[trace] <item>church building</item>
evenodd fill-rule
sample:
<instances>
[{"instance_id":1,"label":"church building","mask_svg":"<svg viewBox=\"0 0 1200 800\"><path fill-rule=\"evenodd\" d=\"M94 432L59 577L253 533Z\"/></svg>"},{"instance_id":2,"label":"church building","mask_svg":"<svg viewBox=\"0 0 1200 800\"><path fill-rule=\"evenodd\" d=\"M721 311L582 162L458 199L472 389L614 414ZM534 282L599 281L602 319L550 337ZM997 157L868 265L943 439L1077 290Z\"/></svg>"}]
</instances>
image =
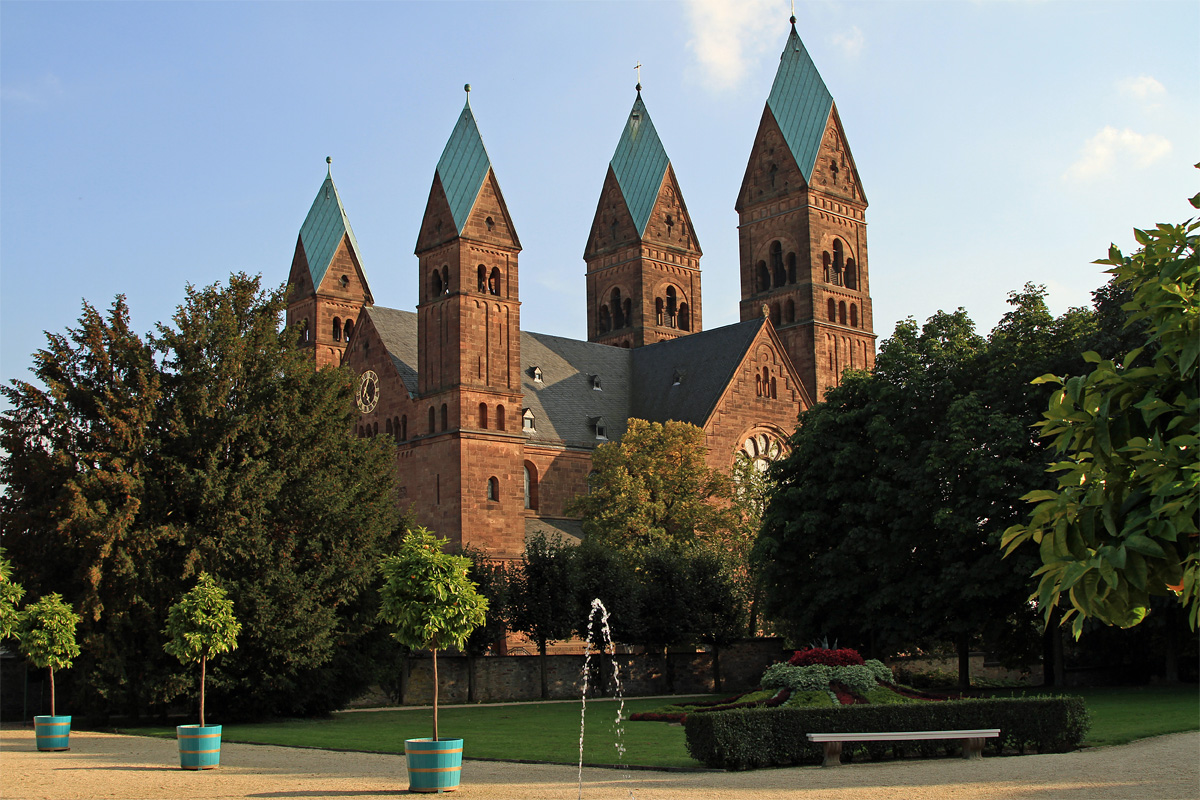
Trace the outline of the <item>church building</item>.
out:
<instances>
[{"instance_id":1,"label":"church building","mask_svg":"<svg viewBox=\"0 0 1200 800\"><path fill-rule=\"evenodd\" d=\"M705 430L709 466L727 472L739 456L763 466L781 454L800 412L819 400L847 368L871 369L874 353L863 189L832 97L795 30L794 20L753 144L735 207L739 215L740 323L704 330L699 244L671 163L639 90L604 178L583 257L586 264L587 341L525 331L521 324L519 265L521 245L468 100L436 166L415 250L419 300L414 312L377 305L333 178L327 176L301 228L291 268L287 324L296 326L317 367L346 365L357 377L358 434L393 438L400 505L413 505L419 521L457 545L470 544L500 558L519 558L528 536L538 531L578 538L581 527L564 512L568 500L587 492L592 451L602 443L620 440L630 418L687 421Z\"/></svg>"}]
</instances>

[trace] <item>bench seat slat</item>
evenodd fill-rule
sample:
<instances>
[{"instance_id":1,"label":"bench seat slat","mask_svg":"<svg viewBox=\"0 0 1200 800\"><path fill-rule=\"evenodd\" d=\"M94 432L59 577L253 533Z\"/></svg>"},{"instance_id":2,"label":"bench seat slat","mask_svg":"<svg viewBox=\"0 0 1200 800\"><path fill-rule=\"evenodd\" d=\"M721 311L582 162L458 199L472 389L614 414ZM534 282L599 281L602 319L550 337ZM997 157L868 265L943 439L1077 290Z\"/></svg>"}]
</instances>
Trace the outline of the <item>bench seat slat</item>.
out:
<instances>
[{"instance_id":1,"label":"bench seat slat","mask_svg":"<svg viewBox=\"0 0 1200 800\"><path fill-rule=\"evenodd\" d=\"M991 738L1000 736L1000 729L980 729L972 730L885 732L821 733L807 733L808 740L815 743L824 742L853 741L894 741L917 740Z\"/></svg>"}]
</instances>

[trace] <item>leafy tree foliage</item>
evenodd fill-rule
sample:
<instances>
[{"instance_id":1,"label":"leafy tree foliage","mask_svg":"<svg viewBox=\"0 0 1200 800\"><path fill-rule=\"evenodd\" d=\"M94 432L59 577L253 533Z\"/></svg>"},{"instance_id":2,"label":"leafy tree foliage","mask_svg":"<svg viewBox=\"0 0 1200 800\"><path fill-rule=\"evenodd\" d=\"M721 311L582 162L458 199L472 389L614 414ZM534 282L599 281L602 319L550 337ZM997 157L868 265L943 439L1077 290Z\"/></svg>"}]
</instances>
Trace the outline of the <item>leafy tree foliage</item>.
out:
<instances>
[{"instance_id":1,"label":"leafy tree foliage","mask_svg":"<svg viewBox=\"0 0 1200 800\"><path fill-rule=\"evenodd\" d=\"M398 552L384 558L379 565L384 578L381 600L380 618L395 627L392 636L401 644L414 649L431 649L433 657L433 739L438 740L438 689L437 650L449 647L464 649L471 632L485 623L488 604L469 577L471 562L467 557L444 552L449 540L440 539L427 529L417 526L408 531Z\"/></svg>"},{"instance_id":2,"label":"leafy tree foliage","mask_svg":"<svg viewBox=\"0 0 1200 800\"><path fill-rule=\"evenodd\" d=\"M157 640L167 609L197 573L221 573L244 626L243 646L211 670L211 700L246 714L317 714L338 706L362 687L352 666L364 636L360 597L375 578L375 564L392 540L395 516L388 443L351 436L352 378L342 370L316 370L280 324L285 304L283 290L262 291L257 278L233 274L227 286L190 287L173 320L145 340L131 331L125 300L119 296L105 316L85 303L78 328L48 336L48 346L34 355L34 382L15 381L1 390L12 407L0 417L0 479L7 485L0 507L7 546L33 592L60 586L83 614L80 697L93 712L143 713L187 689Z\"/></svg>"},{"instance_id":3,"label":"leafy tree foliage","mask_svg":"<svg viewBox=\"0 0 1200 800\"><path fill-rule=\"evenodd\" d=\"M729 478L707 466L705 456L707 450L702 429L683 422L652 423L632 418L620 442L605 443L594 450L589 493L568 503L568 513L582 517L585 536L622 549L634 549L658 543L690 543L713 540L733 525L728 503L712 502L726 500L730 496Z\"/></svg>"},{"instance_id":4,"label":"leafy tree foliage","mask_svg":"<svg viewBox=\"0 0 1200 800\"><path fill-rule=\"evenodd\" d=\"M1062 619L1072 619L1076 638L1088 618L1125 627L1140 623L1147 613L1151 597L1177 593L1194 631L1200 614L1200 475L1196 456L1200 441L1200 394L1197 389L1197 361L1200 356L1200 261L1196 247L1200 222L1190 220L1181 225L1160 224L1155 230L1134 232L1143 249L1128 257L1114 246L1104 261L1119 287L1128 293L1129 327L1145 332L1142 344L1117 361L1087 352L1092 371L1065 379L1048 374L1037 382L1057 386L1039 428L1060 459L1051 468L1058 475L1056 487L1032 491L1024 497L1035 505L1029 522L1012 526L1003 536L1007 554L1028 542L1039 544L1041 564L1037 598L1046 611L1070 604ZM1200 194L1191 203L1200 208Z\"/></svg>"},{"instance_id":5,"label":"leafy tree foliage","mask_svg":"<svg viewBox=\"0 0 1200 800\"><path fill-rule=\"evenodd\" d=\"M504 639L507 631L507 619L509 611L510 579L507 562L490 558L484 550L468 547L463 549L461 554L470 561L468 576L471 581L476 584L478 593L486 599L488 608L486 620L471 633L466 642L464 650L471 662L468 669L468 702L476 702L476 682L474 659L484 654Z\"/></svg>"},{"instance_id":6,"label":"leafy tree foliage","mask_svg":"<svg viewBox=\"0 0 1200 800\"><path fill-rule=\"evenodd\" d=\"M36 666L49 669L51 717L56 714L55 671L69 668L81 651L76 639L76 631L80 618L57 592L43 597L26 608L19 622L19 639L21 652Z\"/></svg>"},{"instance_id":7,"label":"leafy tree foliage","mask_svg":"<svg viewBox=\"0 0 1200 800\"><path fill-rule=\"evenodd\" d=\"M1056 319L1045 309L1043 289L1029 285L1009 297L1012 308L987 340L977 334L965 312L937 313L920 328L911 319L901 323L881 348L874 373L846 373L841 384L802 417L788 456L771 471L776 484L753 555L762 582L766 615L786 625L797 640L821 634L858 644L871 654L932 640L956 640L960 651L960 681L967 680L965 654L972 636L1006 636L1015 618L1028 631L1033 626L1020 567L995 557L1000 532L1021 514L1020 494L1043 482L1044 457L1026 427L1033 421L1026 383L1044 365L1078 352L1075 341L1092 330L1089 314L1076 309Z\"/></svg>"},{"instance_id":8,"label":"leafy tree foliage","mask_svg":"<svg viewBox=\"0 0 1200 800\"><path fill-rule=\"evenodd\" d=\"M200 663L199 724L205 727L205 700L206 666L209 657L234 650L241 627L234 614L233 605L226 593L207 573L201 573L195 586L169 609L166 629L162 632L169 637L164 644L164 651L178 659L182 664Z\"/></svg>"},{"instance_id":9,"label":"leafy tree foliage","mask_svg":"<svg viewBox=\"0 0 1200 800\"><path fill-rule=\"evenodd\" d=\"M13 580L11 562L4 554L3 548L0 548L0 641L11 638L15 636L20 618L19 604L24 595L24 587Z\"/></svg>"},{"instance_id":10,"label":"leafy tree foliage","mask_svg":"<svg viewBox=\"0 0 1200 800\"><path fill-rule=\"evenodd\" d=\"M512 577L511 585L509 621L513 629L526 635L537 644L539 650L541 695L543 699L549 698L548 671L546 658L548 642L569 638L575 629L579 616L574 586L577 574L576 563L573 557L574 548L557 539L550 541L542 534L527 541L519 572Z\"/></svg>"}]
</instances>

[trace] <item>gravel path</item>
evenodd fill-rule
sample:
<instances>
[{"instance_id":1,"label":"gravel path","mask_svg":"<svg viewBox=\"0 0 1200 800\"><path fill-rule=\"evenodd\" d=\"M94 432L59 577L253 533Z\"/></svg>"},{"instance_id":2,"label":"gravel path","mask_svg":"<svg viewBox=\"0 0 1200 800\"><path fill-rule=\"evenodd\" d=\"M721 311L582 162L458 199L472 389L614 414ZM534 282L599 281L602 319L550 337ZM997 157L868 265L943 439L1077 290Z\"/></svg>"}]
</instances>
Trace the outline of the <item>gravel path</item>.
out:
<instances>
[{"instance_id":1,"label":"gravel path","mask_svg":"<svg viewBox=\"0 0 1200 800\"><path fill-rule=\"evenodd\" d=\"M1156 737L1121 746L1091 749L1068 754L986 758L972 763L958 759L850 764L839 768L805 767L734 773L715 772L677 773L584 769L584 799L682 800L728 798L787 798L791 800L938 800L1200 800L1200 732ZM176 742L169 740L72 731L70 752L44 753L36 751L31 730L0 731L0 798L7 800L89 800L109 797L124 800L222 800L226 798L327 798L388 797L407 793L403 756L335 752L224 743L221 768L199 772L179 770ZM578 798L577 768L466 760L458 798Z\"/></svg>"}]
</instances>

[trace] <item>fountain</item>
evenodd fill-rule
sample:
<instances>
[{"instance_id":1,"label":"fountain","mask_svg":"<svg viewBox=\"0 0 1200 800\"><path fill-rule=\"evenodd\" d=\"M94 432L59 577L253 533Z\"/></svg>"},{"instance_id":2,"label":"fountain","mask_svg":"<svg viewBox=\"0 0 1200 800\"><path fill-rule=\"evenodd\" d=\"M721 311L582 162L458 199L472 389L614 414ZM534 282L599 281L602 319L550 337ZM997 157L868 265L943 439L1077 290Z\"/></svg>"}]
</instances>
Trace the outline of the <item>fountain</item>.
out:
<instances>
[{"instance_id":1,"label":"fountain","mask_svg":"<svg viewBox=\"0 0 1200 800\"><path fill-rule=\"evenodd\" d=\"M617 712L614 723L615 735L615 744L618 766L624 770L624 778L628 783L631 777L624 759L623 728L624 701L620 680L619 665L616 658L615 645L612 639L607 610L600 599L596 598L592 601L588 619L587 634L584 653L585 657L582 674L582 693L579 754L578 799L582 800L584 744L584 736L586 721L586 707L590 673L590 663L594 640L594 626L598 611L600 615L601 632L612 662L614 693L617 700ZM629 800L636 800L631 786L628 791ZM605 653L602 646L597 652Z\"/></svg>"}]
</instances>

